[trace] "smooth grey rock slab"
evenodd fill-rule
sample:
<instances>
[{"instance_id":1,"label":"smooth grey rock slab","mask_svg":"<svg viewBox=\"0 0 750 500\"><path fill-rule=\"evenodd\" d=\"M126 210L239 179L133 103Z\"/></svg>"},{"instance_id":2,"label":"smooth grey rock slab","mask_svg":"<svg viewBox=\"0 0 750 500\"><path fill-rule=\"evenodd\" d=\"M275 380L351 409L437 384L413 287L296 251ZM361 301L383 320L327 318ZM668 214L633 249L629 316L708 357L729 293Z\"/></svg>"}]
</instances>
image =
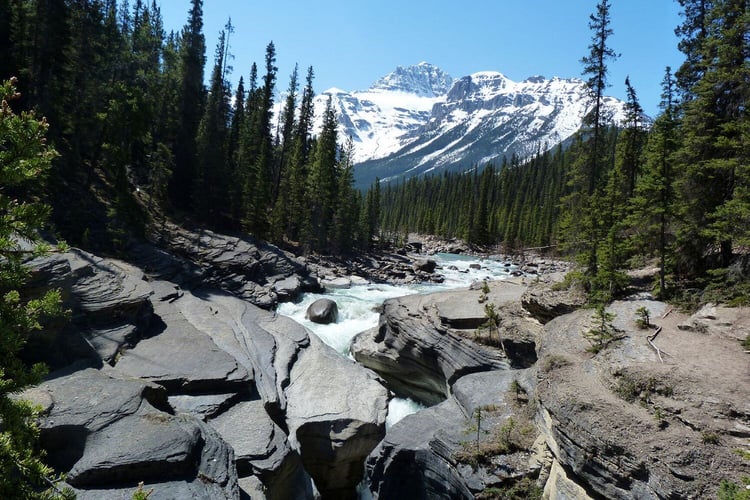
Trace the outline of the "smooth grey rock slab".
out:
<instances>
[{"instance_id":1,"label":"smooth grey rock slab","mask_svg":"<svg viewBox=\"0 0 750 500\"><path fill-rule=\"evenodd\" d=\"M112 484L140 478L145 481L161 481L182 478L193 473L200 450L201 430L194 420L185 421L167 414L162 414L145 409L139 413L116 421L102 429L89 435L86 440L84 454L68 472L66 480L73 486Z\"/></svg>"},{"instance_id":2,"label":"smooth grey rock slab","mask_svg":"<svg viewBox=\"0 0 750 500\"><path fill-rule=\"evenodd\" d=\"M194 319L188 320L176 304L184 298L178 298L175 302L155 300L155 313L162 321L153 337L143 340L133 349L125 352L117 364L118 370L131 376L156 382L166 387L171 393L240 392L249 388L252 380L251 374L233 357L217 346L207 333L196 328ZM207 309L203 315L213 315L211 311ZM207 318L203 318L204 323L211 323Z\"/></svg>"},{"instance_id":3,"label":"smooth grey rock slab","mask_svg":"<svg viewBox=\"0 0 750 500\"><path fill-rule=\"evenodd\" d=\"M271 499L312 498L312 486L311 479L304 470L299 455L289 445L286 434L267 415L261 400L240 403L210 422L223 438L235 451L238 474L241 477L255 476L263 486L264 497Z\"/></svg>"},{"instance_id":4,"label":"smooth grey rock slab","mask_svg":"<svg viewBox=\"0 0 750 500\"><path fill-rule=\"evenodd\" d=\"M215 416L219 413L225 410L236 402L240 396L239 393L227 393L225 394L187 395L173 395L168 397L168 401L176 413L186 413L194 416L204 421Z\"/></svg>"},{"instance_id":5,"label":"smooth grey rock slab","mask_svg":"<svg viewBox=\"0 0 750 500\"><path fill-rule=\"evenodd\" d=\"M453 453L461 448L460 442L467 439L467 423L462 411L452 398L442 403L406 417L390 428L386 436L368 457L365 466L365 485L375 499L405 498L416 499L448 498L455 499L474 499L473 494L457 469L457 463L453 458Z\"/></svg>"},{"instance_id":6,"label":"smooth grey rock slab","mask_svg":"<svg viewBox=\"0 0 750 500\"><path fill-rule=\"evenodd\" d=\"M310 346L301 352L290 373L289 384L285 389L287 404L286 418L290 434L297 446L306 469L314 479L316 487L323 497L354 498L355 489L362 477L362 461L384 436L389 394L374 373L339 355L315 336L310 336Z\"/></svg>"},{"instance_id":7,"label":"smooth grey rock slab","mask_svg":"<svg viewBox=\"0 0 750 500\"><path fill-rule=\"evenodd\" d=\"M435 404L445 399L449 394L449 387L455 380L469 373L498 369L508 369L510 364L501 351L479 345L466 338L451 332L442 324L436 312L441 305L461 296L460 292L442 292L426 295L413 295L385 301L378 328L363 333L354 338L350 347L352 353L356 360L365 366L374 370L386 380L393 391L429 404Z\"/></svg>"},{"instance_id":8,"label":"smooth grey rock slab","mask_svg":"<svg viewBox=\"0 0 750 500\"><path fill-rule=\"evenodd\" d=\"M164 389L158 385L127 378L114 369L101 370L87 369L71 373L52 373L53 378L24 393L22 397L42 406L43 412L40 421L40 444L48 452L47 459L58 471L67 473L67 481L78 489L109 490L131 485L134 490L140 480L154 483L177 482L199 497L207 495L235 498L239 495L233 451L214 430L195 418L186 415L174 416L153 406L169 410ZM207 479L214 485L196 488L196 480L203 481ZM169 492L164 490L160 498L168 498Z\"/></svg>"},{"instance_id":9,"label":"smooth grey rock slab","mask_svg":"<svg viewBox=\"0 0 750 500\"><path fill-rule=\"evenodd\" d=\"M262 401L258 400L239 403L209 422L217 430L224 440L234 448L239 474L243 476L254 474L258 475L263 472L272 472L279 468L285 457L291 450L288 444L286 435L270 418L266 412Z\"/></svg>"}]
</instances>

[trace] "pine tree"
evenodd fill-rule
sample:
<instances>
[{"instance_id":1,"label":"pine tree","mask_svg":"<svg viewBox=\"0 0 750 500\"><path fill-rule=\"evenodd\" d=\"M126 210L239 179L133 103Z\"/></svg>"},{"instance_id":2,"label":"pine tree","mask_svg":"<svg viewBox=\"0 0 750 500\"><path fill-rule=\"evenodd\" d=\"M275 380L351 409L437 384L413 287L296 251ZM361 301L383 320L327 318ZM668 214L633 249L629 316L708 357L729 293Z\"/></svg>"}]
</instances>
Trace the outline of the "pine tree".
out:
<instances>
[{"instance_id":1,"label":"pine tree","mask_svg":"<svg viewBox=\"0 0 750 500\"><path fill-rule=\"evenodd\" d=\"M278 69L275 65L276 60L275 45L271 42L267 45L265 59L266 73L263 79L263 86L253 93L252 97L255 101L249 107L251 115L247 140L250 145L248 149L249 153L243 160L250 168L244 196L247 205L244 223L250 232L259 237L265 237L269 229L269 213L272 207L272 197L274 156L271 125L271 120L276 74Z\"/></svg>"},{"instance_id":2,"label":"pine tree","mask_svg":"<svg viewBox=\"0 0 750 500\"><path fill-rule=\"evenodd\" d=\"M352 138L348 138L336 167L336 174L337 180L335 204L333 208L333 233L331 249L334 254L346 254L352 251L355 244L357 222L359 218L359 202L355 194L353 170L354 166L354 144Z\"/></svg>"},{"instance_id":3,"label":"pine tree","mask_svg":"<svg viewBox=\"0 0 750 500\"><path fill-rule=\"evenodd\" d=\"M680 71L682 90L689 98L683 105L682 135L684 140L678 154L685 173L680 182L682 227L679 236L679 270L686 275L694 275L712 264L708 260L713 248L718 248L719 266L726 267L731 263L734 242L739 242L744 245L750 238L745 224L738 222L748 220L750 210L746 193L750 179L747 167L748 129L746 113L746 104L750 95L750 68L747 63L750 23L746 2L738 0L723 0L710 3L701 2L703 25L682 41L681 48L689 48L688 59Z\"/></svg>"},{"instance_id":4,"label":"pine tree","mask_svg":"<svg viewBox=\"0 0 750 500\"><path fill-rule=\"evenodd\" d=\"M172 198L177 206L184 209L189 209L191 190L197 170L197 152L196 139L203 113L205 94L203 80L205 61L205 39L202 32L203 24L202 0L192 0L188 23L183 30L180 51L181 66L179 100L178 127L174 150L175 166L170 186Z\"/></svg>"},{"instance_id":5,"label":"pine tree","mask_svg":"<svg viewBox=\"0 0 750 500\"><path fill-rule=\"evenodd\" d=\"M276 195L274 199L272 218L272 233L276 241L282 241L287 232L290 221L290 207L292 175L292 155L294 144L294 134L296 125L295 112L298 87L298 66L296 65L291 76L288 90L281 116L282 126L277 158L276 181Z\"/></svg>"},{"instance_id":6,"label":"pine tree","mask_svg":"<svg viewBox=\"0 0 750 500\"><path fill-rule=\"evenodd\" d=\"M337 131L338 121L329 95L323 118L323 126L314 148L306 192L307 196L307 203L309 208L305 230L305 244L314 250L327 251L332 233L332 222L337 196L337 188L336 167L338 158Z\"/></svg>"},{"instance_id":7,"label":"pine tree","mask_svg":"<svg viewBox=\"0 0 750 500\"><path fill-rule=\"evenodd\" d=\"M38 411L28 402L12 397L27 387L40 382L45 369L40 364L29 368L18 358L23 346L43 320L60 313L60 291L48 291L43 297L31 299L20 292L27 273L23 265L23 260L42 251L38 232L49 213L49 206L27 200L48 172L56 152L46 144L47 123L29 113L15 114L10 107L10 101L18 95L13 81L5 81L0 88L0 183L3 187L0 199L0 421L0 498L75 498L70 490L62 491L48 490L54 472L41 461L37 442L39 431L35 423ZM30 252L22 240L32 243L34 249Z\"/></svg>"},{"instance_id":8,"label":"pine tree","mask_svg":"<svg viewBox=\"0 0 750 500\"><path fill-rule=\"evenodd\" d=\"M674 167L674 154L678 146L678 120L676 108L675 81L669 66L662 81L662 93L660 105L662 112L653 125L651 134L645 152L644 174L639 178L635 194L631 200L632 212L628 225L634 230L630 241L635 241L636 249L643 253L650 253L655 251L659 258L659 293L662 297L667 294L666 278L667 256L671 239L668 230L672 223L675 215L674 198L674 186L676 174Z\"/></svg>"},{"instance_id":9,"label":"pine tree","mask_svg":"<svg viewBox=\"0 0 750 500\"><path fill-rule=\"evenodd\" d=\"M314 93L313 88L314 72L311 65L307 70L306 84L302 95L299 112L299 116L293 140L293 148L289 168L289 193L288 226L287 235L291 240L295 241L299 238L307 218L305 214L309 208L306 203L311 143L311 137L314 115Z\"/></svg>"},{"instance_id":10,"label":"pine tree","mask_svg":"<svg viewBox=\"0 0 750 500\"><path fill-rule=\"evenodd\" d=\"M212 73L210 88L203 117L200 123L196 140L197 152L196 173L193 179L192 188L193 209L205 220L216 222L218 217L228 215L229 211L225 204L225 194L228 189L229 174L226 161L226 147L228 134L229 108L229 88L224 78L225 70L227 36L231 31L231 21L220 34L215 56L215 63Z\"/></svg>"},{"instance_id":11,"label":"pine tree","mask_svg":"<svg viewBox=\"0 0 750 500\"><path fill-rule=\"evenodd\" d=\"M586 139L578 144L581 149L576 161L571 167L569 186L570 191L564 199L565 212L561 236L569 250L579 249L578 259L586 265L588 276L593 277L598 273L600 246L610 228L602 224L607 208L605 189L608 178L607 174L611 164L611 150L608 146L606 134L610 118L604 106L604 94L608 84L607 77L608 73L607 62L619 56L607 45L612 33L610 15L610 5L608 0L602 0L597 5L596 13L591 15L589 24L592 34L589 54L580 60L584 66L583 73L588 76L586 83L590 98L591 110L584 120Z\"/></svg>"}]
</instances>

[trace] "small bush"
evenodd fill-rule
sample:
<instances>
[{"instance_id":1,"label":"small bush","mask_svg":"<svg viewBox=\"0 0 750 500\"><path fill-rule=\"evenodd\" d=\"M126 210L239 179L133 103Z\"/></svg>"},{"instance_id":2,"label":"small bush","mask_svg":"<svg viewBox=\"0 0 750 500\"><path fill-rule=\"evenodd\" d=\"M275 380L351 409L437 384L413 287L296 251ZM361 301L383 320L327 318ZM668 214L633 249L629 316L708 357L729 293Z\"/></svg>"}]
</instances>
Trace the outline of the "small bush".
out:
<instances>
[{"instance_id":1,"label":"small bush","mask_svg":"<svg viewBox=\"0 0 750 500\"><path fill-rule=\"evenodd\" d=\"M595 327L584 333L584 337L591 343L591 347L586 350L595 354L606 348L611 342L617 338L617 330L611 322L615 318L615 314L606 312L605 305L601 304L597 306L593 316L593 320L595 324Z\"/></svg>"},{"instance_id":2,"label":"small bush","mask_svg":"<svg viewBox=\"0 0 750 500\"><path fill-rule=\"evenodd\" d=\"M496 499L511 500L541 500L543 493L543 488L537 484L534 480L528 477L524 477L508 486L489 488L477 494L476 498L482 500Z\"/></svg>"},{"instance_id":3,"label":"small bush","mask_svg":"<svg viewBox=\"0 0 750 500\"><path fill-rule=\"evenodd\" d=\"M588 281L585 275L579 271L571 271L566 274L562 281L560 281L552 285L551 289L554 291L562 291L574 288L586 289L588 286Z\"/></svg>"},{"instance_id":4,"label":"small bush","mask_svg":"<svg viewBox=\"0 0 750 500\"><path fill-rule=\"evenodd\" d=\"M645 307L641 307L636 310L636 325L642 329L646 329L651 327L650 320L650 311Z\"/></svg>"},{"instance_id":5,"label":"small bush","mask_svg":"<svg viewBox=\"0 0 750 500\"><path fill-rule=\"evenodd\" d=\"M150 496L153 492L153 489L149 490L144 490L144 483L140 482L136 491L132 494L131 500L148 500Z\"/></svg>"},{"instance_id":6,"label":"small bush","mask_svg":"<svg viewBox=\"0 0 750 500\"><path fill-rule=\"evenodd\" d=\"M719 445L721 442L720 436L717 434L712 432L704 431L701 435L701 440L703 444L714 445Z\"/></svg>"},{"instance_id":7,"label":"small bush","mask_svg":"<svg viewBox=\"0 0 750 500\"><path fill-rule=\"evenodd\" d=\"M721 481L718 493L718 500L750 500L750 491L747 487L750 483L750 478L744 477L742 481L744 485L739 485L730 481L726 480Z\"/></svg>"},{"instance_id":8,"label":"small bush","mask_svg":"<svg viewBox=\"0 0 750 500\"><path fill-rule=\"evenodd\" d=\"M550 355L545 357L544 357L540 365L543 372L549 372L555 369L564 367L570 365L570 361L566 358L560 355Z\"/></svg>"}]
</instances>

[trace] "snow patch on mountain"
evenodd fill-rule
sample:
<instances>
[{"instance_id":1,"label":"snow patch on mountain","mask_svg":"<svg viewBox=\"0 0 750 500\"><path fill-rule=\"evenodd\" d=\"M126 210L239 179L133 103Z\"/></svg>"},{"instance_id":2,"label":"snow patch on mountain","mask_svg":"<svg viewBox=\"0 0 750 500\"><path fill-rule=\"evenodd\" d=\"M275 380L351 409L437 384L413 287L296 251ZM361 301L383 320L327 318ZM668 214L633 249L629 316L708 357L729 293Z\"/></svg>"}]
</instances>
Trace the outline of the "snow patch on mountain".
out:
<instances>
[{"instance_id":1,"label":"snow patch on mountain","mask_svg":"<svg viewBox=\"0 0 750 500\"><path fill-rule=\"evenodd\" d=\"M453 84L453 77L425 61L417 65L406 67L399 67L393 72L379 79L368 90L348 92L335 88L327 90L315 98L315 130L318 131L322 125L322 117L329 97L339 119L339 133L344 137L352 137L355 148L355 162L385 157L397 151L413 140L414 136L406 136L416 131L429 120L433 106L445 99L446 94Z\"/></svg>"}]
</instances>

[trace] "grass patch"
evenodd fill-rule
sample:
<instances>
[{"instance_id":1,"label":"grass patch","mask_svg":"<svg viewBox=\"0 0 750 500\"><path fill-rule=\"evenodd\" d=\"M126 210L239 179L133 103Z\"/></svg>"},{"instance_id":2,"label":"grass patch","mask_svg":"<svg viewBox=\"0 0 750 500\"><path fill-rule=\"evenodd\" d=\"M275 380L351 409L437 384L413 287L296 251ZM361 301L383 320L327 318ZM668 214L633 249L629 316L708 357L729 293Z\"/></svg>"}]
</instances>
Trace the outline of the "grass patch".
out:
<instances>
[{"instance_id":1,"label":"grass patch","mask_svg":"<svg viewBox=\"0 0 750 500\"><path fill-rule=\"evenodd\" d=\"M733 482L726 480L721 481L718 493L717 500L750 500L750 491L747 487L750 483L750 477L743 477L742 482L743 484L739 485Z\"/></svg>"},{"instance_id":2,"label":"grass patch","mask_svg":"<svg viewBox=\"0 0 750 500\"><path fill-rule=\"evenodd\" d=\"M541 500L543 493L543 488L537 484L535 480L529 477L525 477L520 480L514 482L507 486L489 488L477 494L476 498L480 500L500 499L507 500Z\"/></svg>"},{"instance_id":3,"label":"grass patch","mask_svg":"<svg viewBox=\"0 0 750 500\"><path fill-rule=\"evenodd\" d=\"M705 431L701 433L701 443L709 445L717 445L721 444L721 440L719 435L713 432Z\"/></svg>"},{"instance_id":4,"label":"grass patch","mask_svg":"<svg viewBox=\"0 0 750 500\"><path fill-rule=\"evenodd\" d=\"M571 363L568 359L561 355L548 355L543 358L540 363L540 367L543 372L549 372L556 369L565 367L570 365Z\"/></svg>"},{"instance_id":5,"label":"grass patch","mask_svg":"<svg viewBox=\"0 0 750 500\"><path fill-rule=\"evenodd\" d=\"M671 397L674 391L672 386L661 383L658 379L651 377L641 379L626 372L621 372L613 374L618 379L613 391L621 398L630 403L638 401L645 403L649 403L653 394L657 394L667 397ZM656 419L662 420L660 417Z\"/></svg>"}]
</instances>

